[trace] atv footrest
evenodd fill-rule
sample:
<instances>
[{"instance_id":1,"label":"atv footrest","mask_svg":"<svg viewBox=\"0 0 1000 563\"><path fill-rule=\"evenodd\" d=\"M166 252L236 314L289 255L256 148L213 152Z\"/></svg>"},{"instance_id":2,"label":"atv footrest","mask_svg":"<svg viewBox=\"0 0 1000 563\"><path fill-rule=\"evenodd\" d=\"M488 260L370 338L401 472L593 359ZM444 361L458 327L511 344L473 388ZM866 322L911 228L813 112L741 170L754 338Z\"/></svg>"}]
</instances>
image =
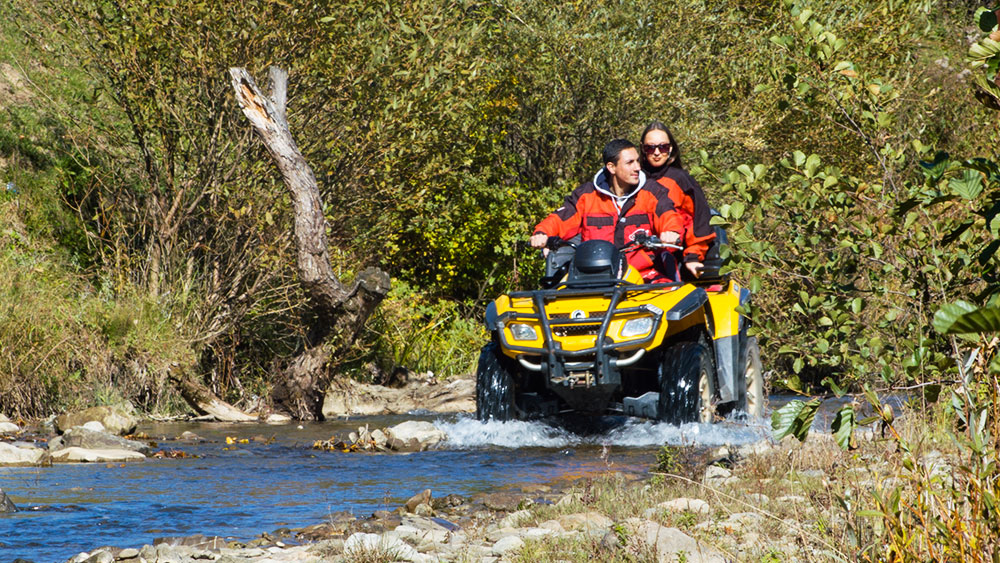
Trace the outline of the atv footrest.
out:
<instances>
[{"instance_id":1,"label":"atv footrest","mask_svg":"<svg viewBox=\"0 0 1000 563\"><path fill-rule=\"evenodd\" d=\"M658 409L659 393L650 391L638 397L623 397L623 406L624 414L630 416L636 416L654 419L658 417Z\"/></svg>"}]
</instances>

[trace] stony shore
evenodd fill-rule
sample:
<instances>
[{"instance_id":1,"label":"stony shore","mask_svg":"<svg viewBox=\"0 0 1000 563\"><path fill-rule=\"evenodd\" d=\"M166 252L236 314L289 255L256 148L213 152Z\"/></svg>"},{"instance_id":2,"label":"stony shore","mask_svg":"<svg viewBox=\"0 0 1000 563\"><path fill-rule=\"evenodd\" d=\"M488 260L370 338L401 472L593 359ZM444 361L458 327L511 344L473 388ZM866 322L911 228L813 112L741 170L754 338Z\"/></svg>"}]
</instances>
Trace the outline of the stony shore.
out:
<instances>
[{"instance_id":1,"label":"stony shore","mask_svg":"<svg viewBox=\"0 0 1000 563\"><path fill-rule=\"evenodd\" d=\"M142 548L98 547L68 559L74 563L219 561L228 562L341 561L345 562L396 561L757 561L772 555L780 560L821 560L838 557L828 538L833 529L844 524L829 515L830 495L818 496L836 479L828 468L844 457L831 441L819 435L805 445L763 442L737 448L720 448L695 461L681 448L666 448L650 474L618 473L610 466L604 474L542 485L503 484L496 492L468 498L452 495L438 499L431 490L417 491L408 502L392 511L380 511L360 517L340 513L306 528L264 531L252 541L200 536L158 539ZM72 460L68 452L76 452L76 462L115 457L92 445L95 439L110 443L102 450L123 452L140 457L151 454L143 443L107 433L95 420L62 429L62 435L50 441L47 462L55 463ZM315 444L316 448L375 452L412 451L431 447L444 436L429 423L413 421L384 429L361 428L340 444ZM851 475L856 487L872 487L873 475L859 471ZM36 449L21 442L0 442L5 449Z\"/></svg>"},{"instance_id":2,"label":"stony shore","mask_svg":"<svg viewBox=\"0 0 1000 563\"><path fill-rule=\"evenodd\" d=\"M600 561L715 562L738 561L823 561L844 557L830 542L831 530L842 525L817 493L830 489L830 477L823 469L788 470L781 479L761 478L759 471L783 458L828 460L838 452L829 440L819 439L804 447L790 444L758 444L713 452L714 464L687 465L686 473L637 475L613 472L569 482L524 486L507 486L497 492L466 498L453 495L437 499L430 490L418 491L408 502L392 511L379 511L361 518L344 513L332 514L324 521L304 528L271 530L248 542L216 537L163 538L140 548L100 547L68 559L73 563L148 562L286 562L471 561L487 563L506 561ZM854 473L851 487L872 486L871 474Z\"/></svg>"},{"instance_id":3,"label":"stony shore","mask_svg":"<svg viewBox=\"0 0 1000 563\"><path fill-rule=\"evenodd\" d=\"M462 562L533 561L808 561L851 560L852 512L843 508L893 483L893 444L869 436L855 452L842 452L827 433L812 433L807 443L763 441L739 447L723 447L693 460L690 449L665 447L648 474L618 473L610 464L605 473L541 485L498 484L496 492L467 498L457 496L435 497L432 490L414 491L414 497L395 510L364 515L336 514L307 528L264 531L252 541L200 536L158 539L142 548L98 547L68 559L74 563L146 562L173 563L203 561L235 562L336 561L351 563L390 561L457 561ZM22 436L23 430L0 415L0 464L20 465L136 459L155 454L141 441L118 436L136 428L124 413L98 410L81 417L61 417L52 423L60 434L43 447ZM430 448L445 437L429 423L413 421L384 429L361 428L339 442L313 444L315 448L355 452L335 455L387 455ZM939 452L929 451L920 458L930 472L946 474L951 468ZM0 510L13 507L0 490Z\"/></svg>"}]
</instances>

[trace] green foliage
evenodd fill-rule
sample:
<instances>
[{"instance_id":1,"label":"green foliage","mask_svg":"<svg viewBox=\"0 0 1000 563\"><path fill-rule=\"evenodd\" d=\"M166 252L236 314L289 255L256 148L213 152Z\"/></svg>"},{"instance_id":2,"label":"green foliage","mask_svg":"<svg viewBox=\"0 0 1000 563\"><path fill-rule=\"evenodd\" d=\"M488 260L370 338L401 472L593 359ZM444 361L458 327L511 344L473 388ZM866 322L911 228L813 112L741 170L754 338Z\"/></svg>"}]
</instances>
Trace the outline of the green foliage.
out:
<instances>
[{"instance_id":1,"label":"green foliage","mask_svg":"<svg viewBox=\"0 0 1000 563\"><path fill-rule=\"evenodd\" d=\"M974 304L963 301L958 301L951 304L945 304L935 313L933 326L940 334L956 334L1000 332L1000 308L996 307L977 308Z\"/></svg>"},{"instance_id":2,"label":"green foliage","mask_svg":"<svg viewBox=\"0 0 1000 563\"><path fill-rule=\"evenodd\" d=\"M35 85L13 89L0 114L0 170L34 199L13 214L75 268L78 282L111 303L84 321L100 336L93 346L115 352L141 348L137 362L151 362L154 355L197 357L197 366L218 392L266 389L269 371L301 345L309 313L296 286L289 206L282 185L233 101L225 69L238 63L260 76L271 63L290 70L288 114L292 130L321 183L336 269L345 278L366 265L380 264L405 283L367 328L376 343L344 362L352 370L365 363L452 375L467 370L480 337L477 318L487 300L505 289L534 286L542 264L524 242L532 226L599 166L598 151L613 136L633 139L650 118L666 120L684 148L685 162L707 191L730 233L729 270L756 293L749 311L766 354L786 386L806 391L831 374L846 387L878 379L889 385L931 382L951 368L948 344L931 330L931 316L948 300L975 302L996 283L998 173L989 161L952 159L948 154L991 154L1000 136L978 126L989 119L948 62L966 57L965 8L916 0L712 4L700 1L583 3L409 0L401 3L342 2L334 6L256 0L223 6L181 2L13 1L0 6L0 52ZM996 57L986 50L970 63L985 81ZM133 307L151 336L147 339L127 325Z\"/></svg>"},{"instance_id":3,"label":"green foliage","mask_svg":"<svg viewBox=\"0 0 1000 563\"><path fill-rule=\"evenodd\" d=\"M664 445L660 449L656 454L656 462L651 470L656 472L667 473L675 473L683 467L683 454L682 449L676 446Z\"/></svg>"},{"instance_id":4,"label":"green foliage","mask_svg":"<svg viewBox=\"0 0 1000 563\"><path fill-rule=\"evenodd\" d=\"M445 378L466 374L474 370L478 355L478 347L487 336L485 328L468 314L466 309L454 301L434 299L416 290L404 282L397 282L368 325L369 337L362 339L367 345L360 351L362 360L356 363L377 364L379 373L388 374L399 367L422 373L433 372L436 377Z\"/></svg>"},{"instance_id":5,"label":"green foliage","mask_svg":"<svg viewBox=\"0 0 1000 563\"><path fill-rule=\"evenodd\" d=\"M800 441L804 441L808 434L819 407L823 401L819 399L813 399L807 402L801 401L791 401L781 408L772 412L771 422L773 435L776 440L780 440L786 436L791 435Z\"/></svg>"}]
</instances>

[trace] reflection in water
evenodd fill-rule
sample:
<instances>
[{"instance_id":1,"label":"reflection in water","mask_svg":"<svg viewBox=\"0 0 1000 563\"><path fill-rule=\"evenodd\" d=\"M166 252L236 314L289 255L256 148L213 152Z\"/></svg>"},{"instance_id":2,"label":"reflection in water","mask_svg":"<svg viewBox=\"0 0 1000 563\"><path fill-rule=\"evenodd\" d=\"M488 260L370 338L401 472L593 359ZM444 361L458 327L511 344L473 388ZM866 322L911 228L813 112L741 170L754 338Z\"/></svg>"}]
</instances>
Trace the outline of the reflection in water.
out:
<instances>
[{"instance_id":1,"label":"reflection in water","mask_svg":"<svg viewBox=\"0 0 1000 563\"><path fill-rule=\"evenodd\" d=\"M466 416L417 416L437 423L450 437L438 450L405 455L345 454L310 450L313 441L342 435L366 423L372 428L389 426L414 417L366 417L365 418L298 425L156 423L139 428L159 442L158 448L179 449L199 457L192 459L150 459L142 463L57 465L45 468L0 468L0 486L22 511L0 516L0 562L23 558L39 562L60 561L102 545L137 547L164 536L201 534L247 539L283 526L299 527L320 523L333 513L345 510L364 517L379 509L394 509L419 490L430 488L436 498L454 493L467 496L513 482L548 482L570 475L595 475L610 467L618 471L645 471L653 462L656 449L664 443L695 446L750 443L765 435L761 427L730 424L674 426L619 418L600 419L582 434L540 422L479 423ZM208 440L204 442L178 442L171 439L189 430ZM248 444L226 445L226 436L252 439ZM610 454L602 458L604 446L610 447Z\"/></svg>"}]
</instances>

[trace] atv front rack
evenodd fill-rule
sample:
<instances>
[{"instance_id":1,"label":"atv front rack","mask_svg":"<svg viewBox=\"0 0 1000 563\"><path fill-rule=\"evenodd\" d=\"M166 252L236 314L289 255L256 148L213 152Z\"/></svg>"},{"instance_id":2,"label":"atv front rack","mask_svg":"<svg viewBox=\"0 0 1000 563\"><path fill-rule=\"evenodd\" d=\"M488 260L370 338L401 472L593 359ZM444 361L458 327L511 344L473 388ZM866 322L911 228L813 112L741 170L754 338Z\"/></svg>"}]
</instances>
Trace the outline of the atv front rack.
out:
<instances>
[{"instance_id":1,"label":"atv front rack","mask_svg":"<svg viewBox=\"0 0 1000 563\"><path fill-rule=\"evenodd\" d=\"M530 362L522 356L518 361L528 370L547 373L549 381L564 380L569 372L588 372L596 375L598 385L619 385L622 378L617 368L629 366L639 361L645 353L643 346L655 337L663 320L676 321L684 318L707 302L707 294L703 288L696 288L667 312L648 304L618 309L618 305L629 293L676 288L686 284L679 282L635 285L620 281L610 288L606 281L599 287L569 287L510 293L510 299L531 298L534 309L533 313L509 311L498 316L496 320L501 345L511 351L541 356L541 363ZM556 298L600 295L611 299L603 316L577 319L550 319L546 309L546 303ZM615 343L608 335L609 324L616 317L634 313L645 313L653 316L653 326L646 337ZM553 335L554 328L578 325L592 325L600 322L600 327L595 334L595 346L573 351L562 349ZM543 348L520 346L508 341L502 326L520 320L535 320L542 328ZM632 355L622 358L616 353L623 348L641 346ZM588 383L594 380L585 378Z\"/></svg>"}]
</instances>

